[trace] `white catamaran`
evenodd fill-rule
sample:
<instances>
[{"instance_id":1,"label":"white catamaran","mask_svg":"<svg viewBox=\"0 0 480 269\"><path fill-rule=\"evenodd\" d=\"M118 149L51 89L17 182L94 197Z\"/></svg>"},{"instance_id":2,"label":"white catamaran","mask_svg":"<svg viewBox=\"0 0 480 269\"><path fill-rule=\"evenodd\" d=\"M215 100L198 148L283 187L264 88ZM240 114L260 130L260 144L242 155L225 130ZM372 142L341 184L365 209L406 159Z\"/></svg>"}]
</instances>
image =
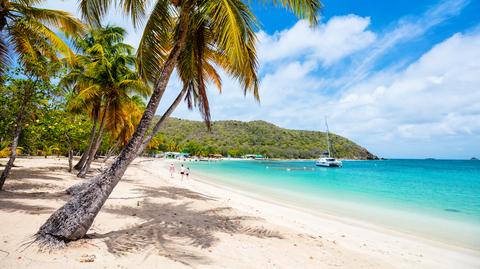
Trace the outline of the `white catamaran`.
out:
<instances>
[{"instance_id":1,"label":"white catamaran","mask_svg":"<svg viewBox=\"0 0 480 269\"><path fill-rule=\"evenodd\" d=\"M328 124L325 116L326 134L327 142L328 152L324 152L322 157L319 158L316 162L316 166L329 167L342 167L342 162L331 156L331 145L329 137L329 133Z\"/></svg>"}]
</instances>

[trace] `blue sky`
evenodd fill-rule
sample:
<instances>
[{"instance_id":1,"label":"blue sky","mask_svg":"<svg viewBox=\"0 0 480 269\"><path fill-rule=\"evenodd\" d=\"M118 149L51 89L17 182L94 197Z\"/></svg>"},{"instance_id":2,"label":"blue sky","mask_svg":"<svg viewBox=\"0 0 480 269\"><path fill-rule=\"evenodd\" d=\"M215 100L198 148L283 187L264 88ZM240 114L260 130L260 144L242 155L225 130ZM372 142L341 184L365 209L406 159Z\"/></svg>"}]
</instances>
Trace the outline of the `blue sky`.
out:
<instances>
[{"instance_id":1,"label":"blue sky","mask_svg":"<svg viewBox=\"0 0 480 269\"><path fill-rule=\"evenodd\" d=\"M251 96L244 96L236 82L227 76L223 75L223 93L219 95L213 86L209 91L213 119L266 120L287 128L315 130L324 130L323 117L327 116L332 131L345 136L364 146L377 155L385 157L412 158L434 157L439 158L468 158L480 155L480 59L480 1L474 0L377 1L325 0L319 25L314 29L281 8L252 4L252 9L259 19L263 27L258 33L258 53L260 65L261 85L260 89L261 101L258 105ZM130 31L128 42L136 47L141 30L134 31L122 15L112 11L107 21L124 26ZM161 114L171 101L180 87L178 80L173 77L157 114ZM46 1L48 7L65 9L76 12L75 1ZM196 111L188 111L185 105L175 111L174 116L191 119L201 119Z\"/></svg>"}]
</instances>

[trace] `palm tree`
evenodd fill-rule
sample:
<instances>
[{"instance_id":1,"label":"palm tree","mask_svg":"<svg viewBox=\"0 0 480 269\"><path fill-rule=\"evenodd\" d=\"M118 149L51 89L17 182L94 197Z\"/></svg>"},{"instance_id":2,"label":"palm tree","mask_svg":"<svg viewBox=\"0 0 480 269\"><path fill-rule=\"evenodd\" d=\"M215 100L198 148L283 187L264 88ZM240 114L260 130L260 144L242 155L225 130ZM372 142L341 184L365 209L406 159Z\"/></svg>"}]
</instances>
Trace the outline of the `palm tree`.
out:
<instances>
[{"instance_id":1,"label":"palm tree","mask_svg":"<svg viewBox=\"0 0 480 269\"><path fill-rule=\"evenodd\" d=\"M12 59L12 55L17 56L26 69L29 67L28 63L34 62L43 56L52 61L58 61L58 52L72 61L75 55L64 40L57 35L53 29L56 29L68 36L73 35L77 35L83 31L83 26L81 22L70 14L63 11L39 8L34 6L45 1L39 0L0 0L0 75L4 72Z\"/></svg>"},{"instance_id":2,"label":"palm tree","mask_svg":"<svg viewBox=\"0 0 480 269\"><path fill-rule=\"evenodd\" d=\"M108 27L90 30L86 36L76 40L77 46L83 50L85 55L79 57L83 64L78 68L72 70L64 79L64 86L73 85L78 95L72 100L70 108L75 111L88 110L95 124L92 128L88 150L83 155L77 167L81 169L77 176L84 177L88 171L96 153L103 139L105 129L111 132L115 135L120 133L122 129L127 128L133 129L132 117L131 113L138 110L132 96L138 94L146 96L151 93L150 90L133 70L135 66L135 60L132 47L122 42L125 35L125 30L119 27L107 26ZM98 121L98 131L96 131Z\"/></svg>"},{"instance_id":3,"label":"palm tree","mask_svg":"<svg viewBox=\"0 0 480 269\"><path fill-rule=\"evenodd\" d=\"M211 39L207 38L204 40L211 42L207 45L219 53L224 54L228 61L222 67L232 76L238 79L245 92L250 91L257 93L258 85L255 46L255 36L256 22L246 3L242 1L212 0L157 0L152 12L147 22L139 48L138 56L140 69L143 75L149 79L154 89L141 120L129 142L110 166L91 180L62 207L52 214L36 234L36 239L42 246L51 246L82 238L87 232L101 208L116 185L121 179L129 164L133 161L149 127L173 71L177 66L182 51L189 46L198 49L198 45L207 44L201 40L206 35L212 35ZM318 0L284 0L274 2L292 10L295 14L308 19L314 24L317 20L317 13L320 7ZM81 0L81 7L86 18L98 22L98 17L106 13L112 1L102 0ZM121 0L116 2L120 4L132 15L134 22L138 22L144 13L144 4L150 1ZM202 79L198 80L199 97L204 95L205 86ZM195 36L199 39L191 39L191 31L205 32ZM200 68L194 77L204 76ZM198 61L204 57L200 54L191 61Z\"/></svg>"},{"instance_id":4,"label":"palm tree","mask_svg":"<svg viewBox=\"0 0 480 269\"><path fill-rule=\"evenodd\" d=\"M192 109L195 104L198 108L206 123L208 128L210 128L210 112L208 99L205 86L209 82L213 82L221 93L222 89L222 84L220 76L214 66L220 66L227 70L230 68L228 57L224 53L214 50L209 46L213 41L213 36L204 25L195 30L191 30L188 34L188 39L198 41L194 43L187 44L182 50L178 59L176 68L183 83L183 86L177 97L157 122L150 134L146 135L138 151L138 155L142 154L145 149L152 139L159 131L165 121L177 107L183 98L187 101L189 109ZM255 89L254 95L258 99L258 94ZM148 80L148 74L144 74Z\"/></svg>"},{"instance_id":5,"label":"palm tree","mask_svg":"<svg viewBox=\"0 0 480 269\"><path fill-rule=\"evenodd\" d=\"M53 28L62 32L66 35L77 35L83 31L83 26L81 22L73 17L67 12L34 7L34 5L44 1L36 0L14 0L12 1L0 0L0 75L3 74L13 58L18 58L19 62L27 73L26 75L34 80L43 79L48 79L49 73L41 66L50 62L59 62L58 54L62 54L69 63L74 63L75 55L63 39L58 36L52 29ZM15 121L16 126L13 131L13 139L10 146L11 150L10 158L0 177L0 191L5 181L8 176L16 158L16 150L21 132L26 110L30 97L33 93L36 83L32 83L24 89L24 93L19 111Z\"/></svg>"}]
</instances>

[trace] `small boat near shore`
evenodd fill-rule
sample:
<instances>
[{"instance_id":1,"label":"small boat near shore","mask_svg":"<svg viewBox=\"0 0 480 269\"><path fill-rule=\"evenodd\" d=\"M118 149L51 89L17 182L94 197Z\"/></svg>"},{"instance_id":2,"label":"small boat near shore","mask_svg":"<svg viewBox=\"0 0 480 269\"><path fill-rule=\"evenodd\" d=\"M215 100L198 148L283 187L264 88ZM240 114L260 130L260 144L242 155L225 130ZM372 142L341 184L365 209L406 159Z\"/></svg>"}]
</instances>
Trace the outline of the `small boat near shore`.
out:
<instances>
[{"instance_id":1,"label":"small boat near shore","mask_svg":"<svg viewBox=\"0 0 480 269\"><path fill-rule=\"evenodd\" d=\"M342 162L334 158L328 157L320 157L316 162L316 166L329 167L342 167Z\"/></svg>"},{"instance_id":2,"label":"small boat near shore","mask_svg":"<svg viewBox=\"0 0 480 269\"><path fill-rule=\"evenodd\" d=\"M327 146L327 151L323 152L323 156L319 158L316 162L316 166L327 167L342 167L342 162L331 156L331 141L330 143L328 124L326 118L325 119L326 130Z\"/></svg>"}]
</instances>

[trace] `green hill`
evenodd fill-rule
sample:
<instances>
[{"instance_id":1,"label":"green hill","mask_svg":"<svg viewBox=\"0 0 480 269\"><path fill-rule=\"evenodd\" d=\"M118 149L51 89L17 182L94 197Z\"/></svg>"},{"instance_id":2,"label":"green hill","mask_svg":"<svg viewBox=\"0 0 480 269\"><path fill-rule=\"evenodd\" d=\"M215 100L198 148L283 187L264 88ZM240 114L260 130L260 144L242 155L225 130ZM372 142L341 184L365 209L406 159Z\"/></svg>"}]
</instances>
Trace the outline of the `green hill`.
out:
<instances>
[{"instance_id":1,"label":"green hill","mask_svg":"<svg viewBox=\"0 0 480 269\"><path fill-rule=\"evenodd\" d=\"M157 137L157 145L153 146L153 150L164 151L179 151L188 152L195 155L221 154L227 156L237 157L246 154L262 154L270 158L285 158L294 159L299 158L303 159L318 158L327 147L325 132L293 130L285 129L264 121L243 122L230 120L212 122L212 127L210 133L203 122L171 118L166 123ZM376 159L377 157L369 152L364 148L345 138L331 133L331 138L334 156L339 158L358 159Z\"/></svg>"}]
</instances>

